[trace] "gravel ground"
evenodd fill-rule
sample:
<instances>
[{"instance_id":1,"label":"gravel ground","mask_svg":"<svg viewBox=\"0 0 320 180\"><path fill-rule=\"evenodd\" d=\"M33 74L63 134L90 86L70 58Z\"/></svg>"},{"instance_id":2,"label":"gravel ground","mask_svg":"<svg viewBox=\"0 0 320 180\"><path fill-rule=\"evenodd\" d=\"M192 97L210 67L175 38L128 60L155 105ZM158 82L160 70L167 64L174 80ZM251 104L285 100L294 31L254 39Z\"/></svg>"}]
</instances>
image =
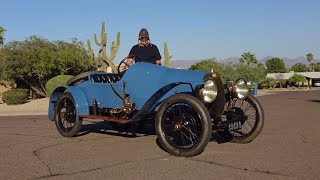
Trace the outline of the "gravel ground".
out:
<instances>
[{"instance_id":1,"label":"gravel ground","mask_svg":"<svg viewBox=\"0 0 320 180\"><path fill-rule=\"evenodd\" d=\"M0 116L15 115L46 115L48 110L48 106L49 98L38 99L36 100L31 100L27 103L19 105L8 105L4 103L3 102L1 96L0 97ZM6 87L5 87L0 85L0 94L5 92L6 91L10 89Z\"/></svg>"},{"instance_id":2,"label":"gravel ground","mask_svg":"<svg viewBox=\"0 0 320 180\"><path fill-rule=\"evenodd\" d=\"M18 105L11 105L3 104L5 103L0 104L0 114L7 113L18 113L35 114L33 115L40 114L46 114L48 110L48 108L49 98L44 98L42 99L32 100L29 102L24 104Z\"/></svg>"}]
</instances>

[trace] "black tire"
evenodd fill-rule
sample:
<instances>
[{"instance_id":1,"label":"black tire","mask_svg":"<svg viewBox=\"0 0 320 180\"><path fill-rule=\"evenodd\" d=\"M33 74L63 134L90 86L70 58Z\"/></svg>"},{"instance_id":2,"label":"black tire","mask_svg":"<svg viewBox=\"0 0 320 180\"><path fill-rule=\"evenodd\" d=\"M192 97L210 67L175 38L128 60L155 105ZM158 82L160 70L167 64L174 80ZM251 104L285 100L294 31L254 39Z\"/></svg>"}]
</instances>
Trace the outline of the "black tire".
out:
<instances>
[{"instance_id":1,"label":"black tire","mask_svg":"<svg viewBox=\"0 0 320 180\"><path fill-rule=\"evenodd\" d=\"M90 74L96 71L88 71L90 72L85 72L77 75L69 79L66 84L67 86L71 86L77 84L77 83L82 81L83 80Z\"/></svg>"},{"instance_id":2,"label":"black tire","mask_svg":"<svg viewBox=\"0 0 320 180\"><path fill-rule=\"evenodd\" d=\"M159 141L164 148L169 153L176 156L181 156L188 157L197 155L203 152L209 141L212 133L212 126L211 119L209 113L204 105L201 101L194 97L190 95L184 94L177 94L170 97L163 102L159 108L155 120L155 129L158 136ZM178 109L179 113L176 117L175 110ZM189 133L190 137L187 137L186 133ZM174 113L170 113L171 110Z\"/></svg>"},{"instance_id":3,"label":"black tire","mask_svg":"<svg viewBox=\"0 0 320 180\"><path fill-rule=\"evenodd\" d=\"M77 115L75 102L71 94L67 92L64 92L58 99L55 104L55 124L57 129L62 136L68 137L72 137L77 135L81 128L82 124L82 118L79 118Z\"/></svg>"},{"instance_id":4,"label":"black tire","mask_svg":"<svg viewBox=\"0 0 320 180\"><path fill-rule=\"evenodd\" d=\"M246 121L242 123L242 127L241 130L235 131L231 131L229 132L232 137L233 138L229 141L231 142L245 144L243 143L248 143L252 141L259 135L263 128L264 124L264 113L261 105L257 99L252 95L248 94L247 98L244 100L239 100L239 99L236 101L242 101L241 103L237 103L242 105L243 107L241 107L234 105L233 109L234 108L237 108L242 110L244 115L247 119ZM249 123L250 118L253 120L255 120L253 125ZM249 132L242 132L243 130L247 130ZM246 101L247 105L243 105ZM248 125L247 128L246 127L245 129L246 125ZM244 106L246 107L245 109Z\"/></svg>"}]
</instances>

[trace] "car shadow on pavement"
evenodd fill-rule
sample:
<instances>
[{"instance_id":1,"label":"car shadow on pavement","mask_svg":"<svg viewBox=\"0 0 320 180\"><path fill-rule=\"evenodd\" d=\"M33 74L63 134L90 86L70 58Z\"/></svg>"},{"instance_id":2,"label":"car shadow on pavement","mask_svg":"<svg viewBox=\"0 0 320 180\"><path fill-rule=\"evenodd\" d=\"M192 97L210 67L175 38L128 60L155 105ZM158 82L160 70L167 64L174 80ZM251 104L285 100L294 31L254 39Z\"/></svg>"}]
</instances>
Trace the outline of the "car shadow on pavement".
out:
<instances>
[{"instance_id":1,"label":"car shadow on pavement","mask_svg":"<svg viewBox=\"0 0 320 180\"><path fill-rule=\"evenodd\" d=\"M125 137L129 138L133 138L151 135L155 135L156 133L153 125L149 122L145 121L146 122L141 122L133 124L134 123L127 123L123 124L111 122L94 122L90 124L84 124L81 129L77 136L82 136L86 135L90 133L95 133L104 134L108 135Z\"/></svg>"},{"instance_id":2,"label":"car shadow on pavement","mask_svg":"<svg viewBox=\"0 0 320 180\"><path fill-rule=\"evenodd\" d=\"M213 142L217 142L219 144L230 142L232 140L232 136L228 133L226 133L219 131L213 131L210 141Z\"/></svg>"},{"instance_id":3,"label":"car shadow on pavement","mask_svg":"<svg viewBox=\"0 0 320 180\"><path fill-rule=\"evenodd\" d=\"M77 136L84 136L91 133L95 133L107 135L114 136L129 138L135 138L152 135L156 135L156 134L153 121L145 121L135 124L123 124L108 122L92 122L89 124L84 124L81 129ZM215 142L219 144L225 143L230 141L232 138L230 135L222 132L214 131L211 136L210 141L211 142ZM158 138L156 138L156 143L159 148L167 152L167 150L163 147Z\"/></svg>"},{"instance_id":4,"label":"car shadow on pavement","mask_svg":"<svg viewBox=\"0 0 320 180\"><path fill-rule=\"evenodd\" d=\"M320 103L320 100L308 100L306 101L311 102Z\"/></svg>"}]
</instances>

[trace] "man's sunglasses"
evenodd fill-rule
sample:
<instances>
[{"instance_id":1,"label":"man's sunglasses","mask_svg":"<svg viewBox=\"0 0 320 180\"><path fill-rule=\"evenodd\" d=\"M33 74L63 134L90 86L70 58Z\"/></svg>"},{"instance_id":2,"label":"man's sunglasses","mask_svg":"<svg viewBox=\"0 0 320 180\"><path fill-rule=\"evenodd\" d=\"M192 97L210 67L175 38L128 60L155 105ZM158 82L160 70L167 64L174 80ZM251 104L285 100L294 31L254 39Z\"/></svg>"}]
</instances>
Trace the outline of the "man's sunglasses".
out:
<instances>
[{"instance_id":1,"label":"man's sunglasses","mask_svg":"<svg viewBox=\"0 0 320 180\"><path fill-rule=\"evenodd\" d=\"M140 39L141 40L145 39L148 40L149 40L149 38L145 36L141 36Z\"/></svg>"}]
</instances>

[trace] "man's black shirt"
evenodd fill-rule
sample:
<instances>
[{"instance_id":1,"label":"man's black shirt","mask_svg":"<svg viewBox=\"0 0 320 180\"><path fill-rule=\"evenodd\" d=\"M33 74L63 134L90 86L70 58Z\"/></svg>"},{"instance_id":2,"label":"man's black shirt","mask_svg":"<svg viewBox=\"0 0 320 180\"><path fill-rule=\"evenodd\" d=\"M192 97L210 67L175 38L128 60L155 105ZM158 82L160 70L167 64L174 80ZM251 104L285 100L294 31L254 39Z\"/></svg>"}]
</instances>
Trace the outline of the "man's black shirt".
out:
<instances>
[{"instance_id":1,"label":"man's black shirt","mask_svg":"<svg viewBox=\"0 0 320 180\"><path fill-rule=\"evenodd\" d=\"M146 46L142 46L139 44L136 45L132 47L131 52L130 50L129 56L134 56L135 58L135 62L146 62L156 64L156 60L160 60L161 58L161 56L159 50L156 45L150 43Z\"/></svg>"}]
</instances>

